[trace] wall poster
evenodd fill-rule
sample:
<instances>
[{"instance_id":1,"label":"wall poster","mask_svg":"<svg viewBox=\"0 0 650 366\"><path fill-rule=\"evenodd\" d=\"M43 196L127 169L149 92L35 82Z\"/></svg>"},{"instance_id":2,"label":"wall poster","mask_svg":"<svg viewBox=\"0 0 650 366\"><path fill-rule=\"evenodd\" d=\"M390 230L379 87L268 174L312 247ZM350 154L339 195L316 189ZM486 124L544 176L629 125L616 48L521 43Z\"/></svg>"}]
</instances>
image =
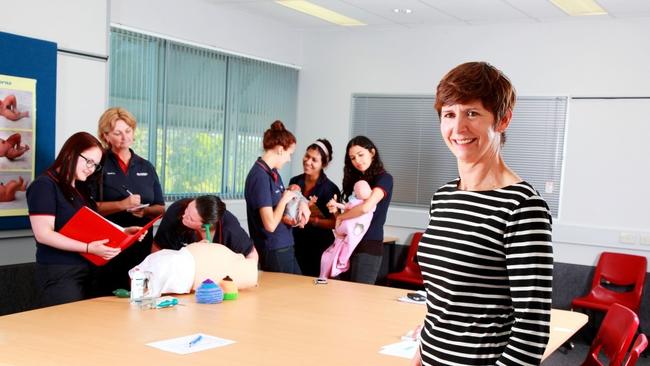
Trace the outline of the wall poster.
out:
<instances>
[{"instance_id":1,"label":"wall poster","mask_svg":"<svg viewBox=\"0 0 650 366\"><path fill-rule=\"evenodd\" d=\"M18 216L27 214L27 205L25 197L26 186L34 179L35 171L35 164L33 153L35 144L36 96L36 80L0 74L0 216Z\"/></svg>"}]
</instances>

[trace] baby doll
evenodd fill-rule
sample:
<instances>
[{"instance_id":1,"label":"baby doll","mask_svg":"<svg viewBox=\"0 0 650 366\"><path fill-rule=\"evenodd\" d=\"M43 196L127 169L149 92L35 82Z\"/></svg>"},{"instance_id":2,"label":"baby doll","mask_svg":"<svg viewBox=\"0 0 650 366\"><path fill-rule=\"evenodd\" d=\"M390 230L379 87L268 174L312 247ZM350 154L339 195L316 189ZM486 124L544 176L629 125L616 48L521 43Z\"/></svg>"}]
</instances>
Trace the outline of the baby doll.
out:
<instances>
[{"instance_id":1,"label":"baby doll","mask_svg":"<svg viewBox=\"0 0 650 366\"><path fill-rule=\"evenodd\" d=\"M354 250L368 230L376 207L373 207L371 211L354 218L343 220L339 226L334 231L335 238L334 242L323 254L321 258L321 270L319 278L335 277L349 269L349 260ZM337 208L348 210L362 203L371 196L372 190L366 181L361 180L354 184L354 194L346 205L337 204Z\"/></svg>"},{"instance_id":2,"label":"baby doll","mask_svg":"<svg viewBox=\"0 0 650 366\"><path fill-rule=\"evenodd\" d=\"M249 288L257 285L258 272L257 267L257 259L245 258L242 254L234 253L224 245L212 243L198 242L186 246L179 250L163 249L155 252L147 256L144 261L129 271L131 277L135 271L145 271L151 273L148 285L152 296L157 297L161 294L170 293L180 294L189 293L199 287L203 281L209 278L217 284L226 277L230 277L238 289Z\"/></svg>"},{"instance_id":3,"label":"baby doll","mask_svg":"<svg viewBox=\"0 0 650 366\"><path fill-rule=\"evenodd\" d=\"M26 185L22 177L19 177L18 180L11 180L5 184L0 182L0 202L9 202L15 200L15 195L17 191L26 191Z\"/></svg>"},{"instance_id":4,"label":"baby doll","mask_svg":"<svg viewBox=\"0 0 650 366\"><path fill-rule=\"evenodd\" d=\"M0 99L0 115L12 121L16 121L25 117L29 117L29 111L22 112L17 110L17 103L15 95L8 95L4 100Z\"/></svg>"},{"instance_id":5,"label":"baby doll","mask_svg":"<svg viewBox=\"0 0 650 366\"><path fill-rule=\"evenodd\" d=\"M307 223L311 213L309 207L309 201L302 195L300 186L293 184L286 188L294 193L294 197L287 204L285 208L284 215L289 221L294 223L294 226L298 226L303 227Z\"/></svg>"},{"instance_id":6,"label":"baby doll","mask_svg":"<svg viewBox=\"0 0 650 366\"><path fill-rule=\"evenodd\" d=\"M25 144L21 144L21 135L18 133L14 133L5 140L0 138L0 157L5 157L10 160L13 160L19 157L29 150L29 146Z\"/></svg>"}]
</instances>

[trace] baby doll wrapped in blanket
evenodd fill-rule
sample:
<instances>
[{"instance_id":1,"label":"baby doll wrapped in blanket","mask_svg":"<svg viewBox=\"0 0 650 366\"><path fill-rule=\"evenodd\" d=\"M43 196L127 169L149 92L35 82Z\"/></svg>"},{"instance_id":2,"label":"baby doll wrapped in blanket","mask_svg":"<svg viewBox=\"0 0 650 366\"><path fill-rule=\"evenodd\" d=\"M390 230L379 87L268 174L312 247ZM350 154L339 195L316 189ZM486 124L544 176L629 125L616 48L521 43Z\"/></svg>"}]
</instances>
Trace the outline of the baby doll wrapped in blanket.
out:
<instances>
[{"instance_id":1,"label":"baby doll wrapped in blanket","mask_svg":"<svg viewBox=\"0 0 650 366\"><path fill-rule=\"evenodd\" d=\"M369 228L376 205L371 211L354 218L343 220L339 226L333 230L335 237L334 243L330 247L326 249L321 258L321 269L319 277L322 278L335 277L349 269L349 260L354 250L361 240ZM337 207L348 210L362 203L371 196L372 190L366 181L361 180L354 184L354 196L352 196L347 204L338 204Z\"/></svg>"}]
</instances>

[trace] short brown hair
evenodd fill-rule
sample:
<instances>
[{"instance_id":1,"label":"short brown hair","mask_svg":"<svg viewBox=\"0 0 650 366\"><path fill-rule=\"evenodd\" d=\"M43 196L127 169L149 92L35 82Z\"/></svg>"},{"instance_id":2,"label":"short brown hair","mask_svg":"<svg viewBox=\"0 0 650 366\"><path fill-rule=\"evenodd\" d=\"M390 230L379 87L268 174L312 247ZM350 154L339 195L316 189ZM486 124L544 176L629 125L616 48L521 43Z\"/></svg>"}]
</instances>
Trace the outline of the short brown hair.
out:
<instances>
[{"instance_id":1,"label":"short brown hair","mask_svg":"<svg viewBox=\"0 0 650 366\"><path fill-rule=\"evenodd\" d=\"M102 115L99 120L98 127L98 137L104 146L104 147L110 148L110 145L103 135L110 132L115 128L115 125L118 120L122 120L135 131L137 123L134 116L127 110L123 108L119 107L113 107L106 110Z\"/></svg>"},{"instance_id":2,"label":"short brown hair","mask_svg":"<svg viewBox=\"0 0 650 366\"><path fill-rule=\"evenodd\" d=\"M291 132L287 130L282 122L277 120L271 124L270 128L265 131L263 139L263 146L264 150L270 150L279 145L285 149L287 149L292 145L296 143L296 138Z\"/></svg>"},{"instance_id":3,"label":"short brown hair","mask_svg":"<svg viewBox=\"0 0 650 366\"><path fill-rule=\"evenodd\" d=\"M508 78L498 69L486 62L469 62L457 66L447 73L438 84L436 92L435 109L440 117L442 105L451 105L459 103L466 103L475 100L480 100L484 107L493 113L495 117L495 123L499 121L506 115L507 111L513 109L516 101L516 91ZM502 132L502 142L505 141L505 134Z\"/></svg>"}]
</instances>

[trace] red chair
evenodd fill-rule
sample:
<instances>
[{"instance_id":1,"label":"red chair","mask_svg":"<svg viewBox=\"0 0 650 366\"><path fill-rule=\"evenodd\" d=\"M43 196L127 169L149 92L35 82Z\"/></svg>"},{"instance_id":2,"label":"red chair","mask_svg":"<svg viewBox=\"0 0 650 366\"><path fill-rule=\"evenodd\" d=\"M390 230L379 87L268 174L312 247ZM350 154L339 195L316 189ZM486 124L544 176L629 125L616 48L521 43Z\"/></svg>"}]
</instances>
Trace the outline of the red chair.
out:
<instances>
[{"instance_id":1,"label":"red chair","mask_svg":"<svg viewBox=\"0 0 650 366\"><path fill-rule=\"evenodd\" d=\"M641 353L647 348L648 344L648 340L645 334L641 333L637 337L635 342L631 349L630 354L624 366L632 366L636 365L636 363Z\"/></svg>"},{"instance_id":2,"label":"red chair","mask_svg":"<svg viewBox=\"0 0 650 366\"><path fill-rule=\"evenodd\" d=\"M627 351L633 340L639 324L639 318L633 311L619 304L611 305L604 318L587 356L581 366L604 366L597 358L602 350L609 361L609 366L621 366Z\"/></svg>"},{"instance_id":3,"label":"red chair","mask_svg":"<svg viewBox=\"0 0 650 366\"><path fill-rule=\"evenodd\" d=\"M646 278L647 266L647 261L646 257L641 256L607 252L603 252L599 259L592 282L592 287L590 293L585 296L575 298L572 302L572 308L583 308L606 312L612 304L617 303L621 304L638 314L642 296L642 293ZM607 288L602 284L623 287L632 287L631 291L621 292Z\"/></svg>"},{"instance_id":4,"label":"red chair","mask_svg":"<svg viewBox=\"0 0 650 366\"><path fill-rule=\"evenodd\" d=\"M386 277L387 282L400 282L418 286L423 286L423 279L420 268L415 259L417 254L418 245L424 233L420 232L413 233L409 249L407 255L405 267L401 272L389 273Z\"/></svg>"}]
</instances>

